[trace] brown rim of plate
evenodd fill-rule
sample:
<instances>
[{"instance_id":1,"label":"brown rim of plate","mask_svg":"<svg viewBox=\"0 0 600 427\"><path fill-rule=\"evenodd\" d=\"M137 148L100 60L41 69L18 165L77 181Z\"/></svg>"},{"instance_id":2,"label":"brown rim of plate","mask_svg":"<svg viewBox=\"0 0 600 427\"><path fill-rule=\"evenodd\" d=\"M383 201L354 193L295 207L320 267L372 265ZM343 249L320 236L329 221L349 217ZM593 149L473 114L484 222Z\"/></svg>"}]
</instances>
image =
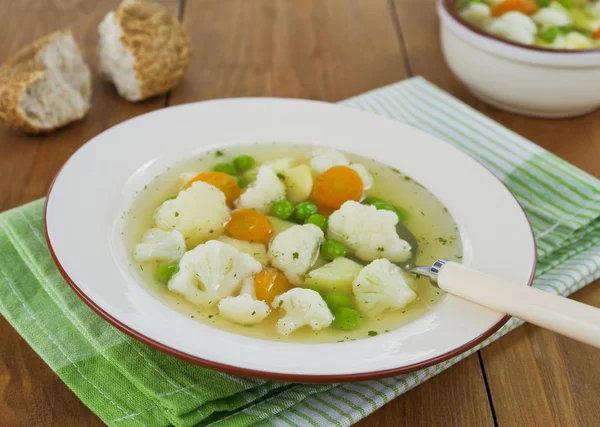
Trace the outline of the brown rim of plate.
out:
<instances>
[{"instance_id":1,"label":"brown rim of plate","mask_svg":"<svg viewBox=\"0 0 600 427\"><path fill-rule=\"evenodd\" d=\"M493 40L519 48L527 50L549 53L574 54L596 54L600 52L600 48L584 49L555 49L526 45L522 44L506 39L495 36L481 29L465 20L459 16L456 9L456 5L459 0L440 0L444 8L455 21L475 33L483 37Z\"/></svg>"},{"instance_id":2,"label":"brown rim of plate","mask_svg":"<svg viewBox=\"0 0 600 427\"><path fill-rule=\"evenodd\" d=\"M77 285L63 268L54 251L47 229L47 208L52 189L66 162L65 162L52 181L47 194L44 209L44 233L50 254L58 270L64 279L78 296L94 311L107 322L133 338L159 351L193 364L231 374L241 376L267 380L303 383L330 383L353 382L380 379L405 374L429 367L448 360L474 347L492 335L511 319L511 315L505 315L495 324L481 335L450 351L421 362L397 368L353 374L328 375L287 374L242 368L201 358L170 347L148 337L131 328L110 315L89 298ZM532 286L537 266L537 245L533 229L525 212L516 198L506 185L477 160L470 156L469 157L483 167L496 179L500 182L517 203L521 210L529 226L534 245L534 260L531 274L528 280L527 286Z\"/></svg>"}]
</instances>

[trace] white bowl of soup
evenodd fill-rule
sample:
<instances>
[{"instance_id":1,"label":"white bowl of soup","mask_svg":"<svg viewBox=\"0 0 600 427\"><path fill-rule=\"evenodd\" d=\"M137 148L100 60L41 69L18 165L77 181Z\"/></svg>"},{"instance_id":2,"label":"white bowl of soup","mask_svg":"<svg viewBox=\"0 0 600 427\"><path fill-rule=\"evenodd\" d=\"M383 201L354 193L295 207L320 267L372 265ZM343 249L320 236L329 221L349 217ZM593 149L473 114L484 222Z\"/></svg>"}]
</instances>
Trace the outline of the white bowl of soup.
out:
<instances>
[{"instance_id":1,"label":"white bowl of soup","mask_svg":"<svg viewBox=\"0 0 600 427\"><path fill-rule=\"evenodd\" d=\"M63 167L48 194L45 218L48 244L61 273L79 296L104 319L144 343L188 361L235 374L288 381L335 382L379 378L417 370L457 356L488 337L508 320L506 316L440 291L422 277L409 277L405 264L416 248L416 263L430 266L437 258L447 258L525 286L531 284L536 262L534 237L524 212L505 186L485 168L452 145L402 123L341 106L305 100L247 98L201 102L162 110L134 118L102 133L79 149ZM418 239L412 244L395 229L400 222Z\"/></svg>"},{"instance_id":2,"label":"white bowl of soup","mask_svg":"<svg viewBox=\"0 0 600 427\"><path fill-rule=\"evenodd\" d=\"M552 118L571 117L585 114L600 108L600 2L583 0L542 1L526 0L439 0L438 9L440 20L443 51L447 62L451 69L473 94L485 102L505 110L525 115Z\"/></svg>"}]
</instances>

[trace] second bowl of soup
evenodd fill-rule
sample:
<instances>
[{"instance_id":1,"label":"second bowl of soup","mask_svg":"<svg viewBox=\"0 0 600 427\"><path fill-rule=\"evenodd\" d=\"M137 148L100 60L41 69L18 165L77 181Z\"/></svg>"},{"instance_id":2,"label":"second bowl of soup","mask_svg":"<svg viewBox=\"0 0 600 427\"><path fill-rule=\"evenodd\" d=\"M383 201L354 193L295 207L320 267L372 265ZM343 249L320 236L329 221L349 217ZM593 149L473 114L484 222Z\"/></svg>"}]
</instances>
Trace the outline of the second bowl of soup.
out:
<instances>
[{"instance_id":1,"label":"second bowl of soup","mask_svg":"<svg viewBox=\"0 0 600 427\"><path fill-rule=\"evenodd\" d=\"M441 38L444 55L450 68L475 96L487 103L505 110L529 116L556 118L577 116L596 110L600 105L600 33L600 2L584 0L552 1L514 0L490 1L439 0L438 7L441 29Z\"/></svg>"}]
</instances>

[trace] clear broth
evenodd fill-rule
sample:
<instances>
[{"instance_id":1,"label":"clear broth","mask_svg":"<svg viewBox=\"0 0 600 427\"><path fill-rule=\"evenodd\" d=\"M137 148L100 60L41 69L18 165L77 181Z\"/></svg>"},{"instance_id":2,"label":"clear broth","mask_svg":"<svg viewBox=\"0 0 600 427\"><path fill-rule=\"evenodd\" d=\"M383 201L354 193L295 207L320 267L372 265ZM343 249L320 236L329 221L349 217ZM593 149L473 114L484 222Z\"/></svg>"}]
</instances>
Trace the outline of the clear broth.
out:
<instances>
[{"instance_id":1,"label":"clear broth","mask_svg":"<svg viewBox=\"0 0 600 427\"><path fill-rule=\"evenodd\" d=\"M261 324L250 326L238 325L220 317L216 307L208 308L195 306L176 293L170 292L166 286L156 280L155 275L159 263L143 263L139 268L139 273L149 292L174 309L198 321L230 332L261 339L305 343L338 342L360 339L391 331L417 318L427 311L441 299L444 293L430 284L427 278L422 277L415 280L415 288L418 299L403 309L383 314L377 318L370 319L364 318L357 330L343 331L330 327L316 332L306 325L287 336L280 336L275 330L275 324L279 318L274 311ZM408 213L405 223L419 242L419 254L417 260L418 265L431 265L438 257L456 261L462 259L462 248L456 224L446 208L425 188L397 170L370 159L345 153L352 162L363 164L374 176L374 185L365 195L378 197L390 203L403 207ZM207 152L195 158L180 162L152 180L137 196L125 218L124 236L126 248L132 259L135 246L140 240L145 231L154 226L153 216L156 209L166 198L176 195L181 189L180 174L187 172L199 172L211 170L216 163L231 161L237 155L243 153L253 156L259 164L287 157L293 157L300 163L308 164L310 152L319 147L303 144L275 143L256 143L252 144Z\"/></svg>"}]
</instances>

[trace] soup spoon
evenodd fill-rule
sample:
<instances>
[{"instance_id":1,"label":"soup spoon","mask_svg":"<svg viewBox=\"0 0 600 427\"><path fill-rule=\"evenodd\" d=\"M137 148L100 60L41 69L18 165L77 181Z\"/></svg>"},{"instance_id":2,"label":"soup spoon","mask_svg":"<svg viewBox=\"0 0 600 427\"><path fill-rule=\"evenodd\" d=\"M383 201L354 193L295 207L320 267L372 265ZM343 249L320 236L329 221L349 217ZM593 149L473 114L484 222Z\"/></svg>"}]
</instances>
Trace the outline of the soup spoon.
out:
<instances>
[{"instance_id":1,"label":"soup spoon","mask_svg":"<svg viewBox=\"0 0 600 427\"><path fill-rule=\"evenodd\" d=\"M595 347L600 348L600 309L566 298L548 293L532 287L520 285L501 278L471 269L461 264L443 259L439 259L431 266L416 266L415 263L418 252L418 242L409 229L400 223L397 226L398 235L410 244L412 256L405 264L399 266L411 273L428 277L433 285L449 293L496 311L509 314L536 325Z\"/></svg>"}]
</instances>

